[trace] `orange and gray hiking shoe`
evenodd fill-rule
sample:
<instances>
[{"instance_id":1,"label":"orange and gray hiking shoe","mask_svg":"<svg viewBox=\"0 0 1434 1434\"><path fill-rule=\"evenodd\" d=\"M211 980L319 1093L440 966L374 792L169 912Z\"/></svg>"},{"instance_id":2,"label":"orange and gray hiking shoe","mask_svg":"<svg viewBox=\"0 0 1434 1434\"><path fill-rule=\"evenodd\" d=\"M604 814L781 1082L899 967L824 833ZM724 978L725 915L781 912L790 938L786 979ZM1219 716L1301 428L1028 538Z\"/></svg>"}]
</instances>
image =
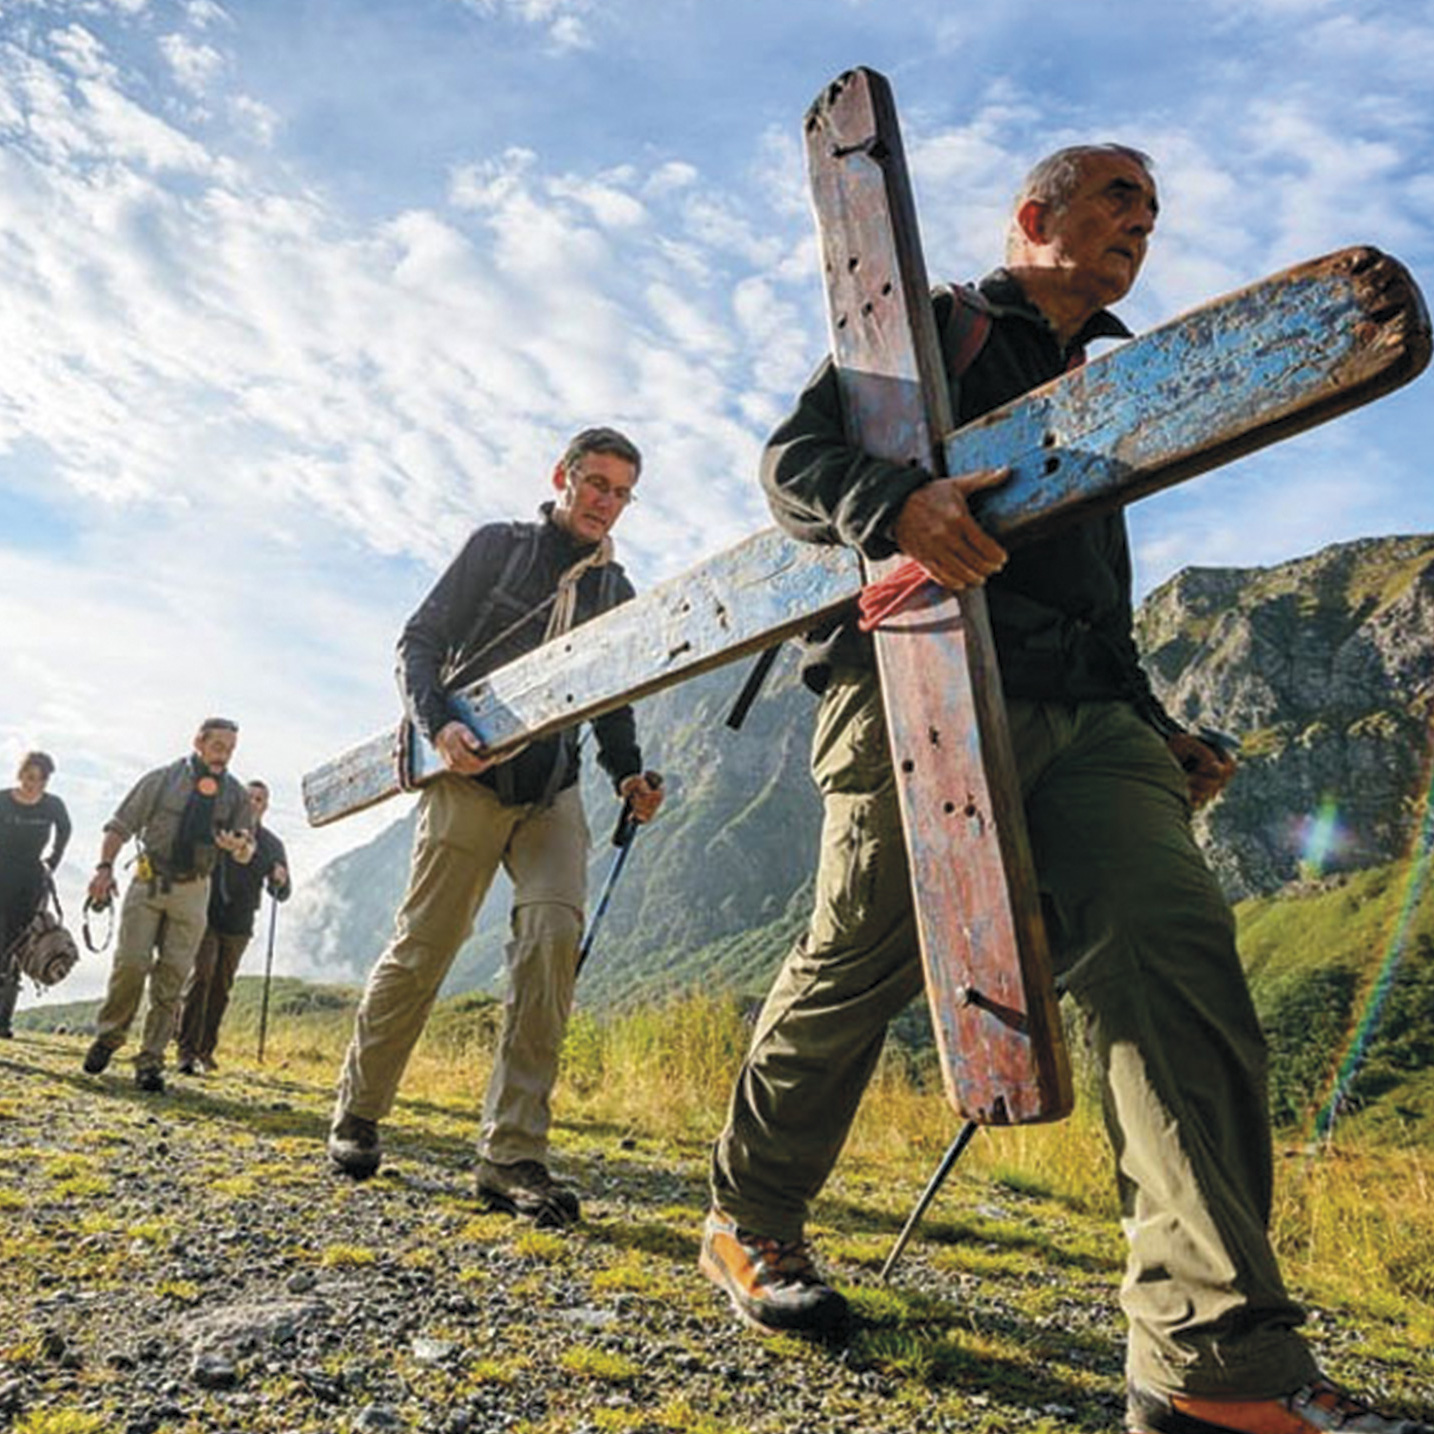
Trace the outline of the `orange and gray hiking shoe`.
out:
<instances>
[{"instance_id":1,"label":"orange and gray hiking shoe","mask_svg":"<svg viewBox=\"0 0 1434 1434\"><path fill-rule=\"evenodd\" d=\"M699 1261L699 1269L730 1297L737 1314L760 1331L829 1332L844 1326L850 1313L845 1298L819 1277L806 1243L782 1241L737 1228L736 1222L715 1208L706 1219Z\"/></svg>"},{"instance_id":2,"label":"orange and gray hiking shoe","mask_svg":"<svg viewBox=\"0 0 1434 1434\"><path fill-rule=\"evenodd\" d=\"M1434 1427L1427 1423L1379 1413L1326 1380L1319 1379L1287 1395L1262 1401L1201 1398L1182 1395L1160 1396L1131 1387L1128 1392L1127 1423L1131 1434L1313 1434L1317 1431L1337 1431L1341 1434L1434 1434Z\"/></svg>"}]
</instances>

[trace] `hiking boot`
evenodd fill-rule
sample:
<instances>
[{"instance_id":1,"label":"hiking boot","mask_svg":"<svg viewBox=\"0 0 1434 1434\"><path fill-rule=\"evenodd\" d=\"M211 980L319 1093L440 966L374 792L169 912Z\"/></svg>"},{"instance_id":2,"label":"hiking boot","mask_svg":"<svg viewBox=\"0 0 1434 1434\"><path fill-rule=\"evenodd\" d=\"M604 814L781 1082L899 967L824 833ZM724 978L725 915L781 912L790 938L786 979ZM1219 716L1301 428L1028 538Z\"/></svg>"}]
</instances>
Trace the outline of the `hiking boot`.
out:
<instances>
[{"instance_id":1,"label":"hiking boot","mask_svg":"<svg viewBox=\"0 0 1434 1434\"><path fill-rule=\"evenodd\" d=\"M333 1125L328 1135L327 1150L330 1161L338 1170L355 1179L364 1179L373 1175L379 1168L382 1154L377 1122L345 1112Z\"/></svg>"},{"instance_id":2,"label":"hiking boot","mask_svg":"<svg viewBox=\"0 0 1434 1434\"><path fill-rule=\"evenodd\" d=\"M148 1093L163 1093L165 1089L165 1081L160 1069L156 1067L145 1067L135 1070L135 1084L140 1091Z\"/></svg>"},{"instance_id":3,"label":"hiking boot","mask_svg":"<svg viewBox=\"0 0 1434 1434\"><path fill-rule=\"evenodd\" d=\"M194 1076L199 1073L198 1065L195 1059L191 1058L185 1058L180 1060L176 1068L177 1073L186 1076Z\"/></svg>"},{"instance_id":4,"label":"hiking boot","mask_svg":"<svg viewBox=\"0 0 1434 1434\"><path fill-rule=\"evenodd\" d=\"M507 1164L500 1164L481 1158L477 1170L477 1191L489 1208L530 1218L541 1228L554 1228L578 1222L580 1215L580 1204L576 1191L555 1181L543 1163L533 1159Z\"/></svg>"},{"instance_id":5,"label":"hiking boot","mask_svg":"<svg viewBox=\"0 0 1434 1434\"><path fill-rule=\"evenodd\" d=\"M782 1241L737 1228L736 1222L715 1208L706 1218L698 1268L729 1296L738 1315L760 1331L812 1332L827 1333L844 1326L850 1312L845 1298L819 1276L805 1241Z\"/></svg>"},{"instance_id":6,"label":"hiking boot","mask_svg":"<svg viewBox=\"0 0 1434 1434\"><path fill-rule=\"evenodd\" d=\"M198 1062L201 1073L206 1074L212 1074L217 1072L219 1068L216 1062L212 1056L202 1055L198 1058Z\"/></svg>"},{"instance_id":7,"label":"hiking boot","mask_svg":"<svg viewBox=\"0 0 1434 1434\"><path fill-rule=\"evenodd\" d=\"M1160 1396L1131 1387L1128 1391L1127 1424L1131 1434L1233 1434L1312 1434L1316 1431L1339 1431L1343 1434L1434 1434L1434 1425L1380 1413L1321 1378L1283 1397L1261 1400L1238 1400L1203 1398L1182 1395Z\"/></svg>"},{"instance_id":8,"label":"hiking boot","mask_svg":"<svg viewBox=\"0 0 1434 1434\"><path fill-rule=\"evenodd\" d=\"M108 1065L113 1053L111 1048L99 1040L95 1040L89 1048L84 1058L82 1068L85 1073L95 1075L102 1073Z\"/></svg>"}]
</instances>

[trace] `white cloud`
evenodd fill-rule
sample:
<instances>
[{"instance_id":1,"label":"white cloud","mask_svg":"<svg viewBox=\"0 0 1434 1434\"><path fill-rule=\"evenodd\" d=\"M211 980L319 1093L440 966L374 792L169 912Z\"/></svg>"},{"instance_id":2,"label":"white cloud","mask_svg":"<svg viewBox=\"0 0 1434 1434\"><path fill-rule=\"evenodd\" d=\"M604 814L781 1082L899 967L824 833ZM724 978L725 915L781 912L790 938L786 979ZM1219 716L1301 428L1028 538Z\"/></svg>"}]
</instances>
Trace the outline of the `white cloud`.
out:
<instances>
[{"instance_id":1,"label":"white cloud","mask_svg":"<svg viewBox=\"0 0 1434 1434\"><path fill-rule=\"evenodd\" d=\"M594 42L585 18L594 12L593 0L455 0L458 5L483 17L505 19L544 30L553 50L559 52L591 49Z\"/></svg>"},{"instance_id":2,"label":"white cloud","mask_svg":"<svg viewBox=\"0 0 1434 1434\"><path fill-rule=\"evenodd\" d=\"M163 36L160 41L160 49L171 68L176 82L182 90L195 96L205 94L224 69L224 57L210 45L195 42L177 32Z\"/></svg>"},{"instance_id":3,"label":"white cloud","mask_svg":"<svg viewBox=\"0 0 1434 1434\"><path fill-rule=\"evenodd\" d=\"M189 0L184 6L184 13L189 23L199 30L217 26L232 28L233 22L227 11L213 0Z\"/></svg>"},{"instance_id":4,"label":"white cloud","mask_svg":"<svg viewBox=\"0 0 1434 1434\"><path fill-rule=\"evenodd\" d=\"M247 134L261 147L270 147L274 142L280 127L280 118L272 108L249 96L237 95L228 101L228 110L238 130L243 134Z\"/></svg>"},{"instance_id":5,"label":"white cloud","mask_svg":"<svg viewBox=\"0 0 1434 1434\"><path fill-rule=\"evenodd\" d=\"M112 80L115 76L115 67L108 61L103 44L91 31L78 24L50 31L49 44L54 53L75 75L98 80Z\"/></svg>"},{"instance_id":6,"label":"white cloud","mask_svg":"<svg viewBox=\"0 0 1434 1434\"><path fill-rule=\"evenodd\" d=\"M474 522L532 511L562 439L582 423L618 422L647 454L642 499L618 530L619 551L641 584L668 575L769 521L754 479L759 446L827 341L798 125L817 58L780 54L771 28L729 39L762 80L760 93L730 64L731 87L643 110L680 55L631 56L633 87L616 107L577 110L569 88L553 115L496 69L484 76L481 142L454 115L470 97L414 93L415 131L437 121L381 173L376 130L338 132L326 81L296 94L263 68L262 53L303 31L305 7L222 10L206 0L152 5L31 4L29 23L0 26L0 500L21 512L18 531L0 531L0 625L9 638L0 762L32 743L54 748L86 843L127 781L182 748L204 710L231 708L245 721L239 765L274 780L276 822L305 872L389 818L306 833L298 813L297 776L392 717L391 646L402 619ZM998 260L1008 198L1029 162L1060 142L1124 133L1156 153L1166 206L1144 283L1125 309L1142 326L1353 236L1386 244L1427 266L1434 202L1424 81L1402 60L1356 87L1344 67L1389 42L1425 56L1416 28L1381 26L1264 7L1257 39L1298 58L1284 72L1226 49L1145 106L1091 59L1094 100L1063 89L1018 46L982 89L952 97L953 64L913 50L898 87L932 274L971 277ZM1429 430L1417 395L1141 506L1134 519L1145 580L1183 562L1281 560L1308 543L1428 521L1415 468ZM567 0L473 0L446 32L396 27L392 43L431 44L501 22L516 62L557 67L555 26L572 42L599 33L599 10ZM1001 24L967 17L965 43L991 43ZM910 33L934 33L943 8L917 6ZM355 71L345 92L363 93L376 74Z\"/></svg>"}]
</instances>

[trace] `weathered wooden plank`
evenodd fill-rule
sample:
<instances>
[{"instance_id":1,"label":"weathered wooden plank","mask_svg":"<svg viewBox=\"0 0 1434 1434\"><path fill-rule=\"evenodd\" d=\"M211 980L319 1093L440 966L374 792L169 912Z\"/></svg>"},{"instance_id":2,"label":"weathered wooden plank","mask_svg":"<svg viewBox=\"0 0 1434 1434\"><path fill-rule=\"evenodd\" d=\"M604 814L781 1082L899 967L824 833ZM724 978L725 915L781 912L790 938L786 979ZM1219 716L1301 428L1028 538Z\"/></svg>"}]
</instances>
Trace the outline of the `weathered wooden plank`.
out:
<instances>
[{"instance_id":1,"label":"weathered wooden plank","mask_svg":"<svg viewBox=\"0 0 1434 1434\"><path fill-rule=\"evenodd\" d=\"M917 929L944 1084L953 1106L968 1119L1000 1124L1056 1119L1068 1113L1074 1098L984 590L953 594L933 586L921 609L899 612L876 633L876 651L909 860ZM894 101L883 76L856 69L826 88L806 116L807 161L821 241L834 357L841 383L847 431L853 445L878 457L944 472L939 439L952 428L949 396ZM875 578L903 560L870 565Z\"/></svg>"},{"instance_id":2,"label":"weathered wooden plank","mask_svg":"<svg viewBox=\"0 0 1434 1434\"><path fill-rule=\"evenodd\" d=\"M808 629L816 618L851 600L861 587L858 557L844 548L814 548L769 528L678 578L665 582L492 673L449 700L490 750L501 752L654 691L668 687ZM305 776L303 798L310 823L321 826L399 792L396 729L389 729ZM436 752L422 739L413 743L409 769L410 782L417 786L442 769Z\"/></svg>"},{"instance_id":3,"label":"weathered wooden plank","mask_svg":"<svg viewBox=\"0 0 1434 1434\"><path fill-rule=\"evenodd\" d=\"M1398 261L1361 247L1314 260L1194 310L960 430L945 442L947 471L1010 464L1013 476L972 503L984 524L1010 547L1086 513L1183 480L1380 395L1418 375L1429 359L1429 318L1418 289ZM861 582L856 556L842 549L814 549L769 529L483 679L459 695L479 736L500 752L800 632L856 594ZM310 822L319 826L397 793L396 733L391 728L304 777L304 799ZM413 752L416 783L437 770L435 755L420 741Z\"/></svg>"},{"instance_id":4,"label":"weathered wooden plank","mask_svg":"<svg viewBox=\"0 0 1434 1434\"><path fill-rule=\"evenodd\" d=\"M1403 264L1371 247L1359 245L1316 258L1199 307L959 430L944 443L948 473L1008 465L1012 475L1001 487L978 495L972 506L986 529L1006 540L1031 541L1072 518L1130 502L1302 431L1401 386L1424 370L1430 355L1430 317L1419 290Z\"/></svg>"}]
</instances>

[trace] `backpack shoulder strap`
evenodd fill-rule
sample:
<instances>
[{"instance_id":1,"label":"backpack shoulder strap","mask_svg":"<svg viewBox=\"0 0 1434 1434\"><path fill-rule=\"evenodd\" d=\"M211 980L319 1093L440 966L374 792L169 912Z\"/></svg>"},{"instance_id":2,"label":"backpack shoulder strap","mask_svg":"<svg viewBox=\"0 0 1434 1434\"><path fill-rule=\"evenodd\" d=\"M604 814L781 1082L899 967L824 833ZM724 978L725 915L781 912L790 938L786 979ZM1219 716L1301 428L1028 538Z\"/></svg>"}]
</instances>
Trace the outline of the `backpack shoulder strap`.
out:
<instances>
[{"instance_id":1,"label":"backpack shoulder strap","mask_svg":"<svg viewBox=\"0 0 1434 1434\"><path fill-rule=\"evenodd\" d=\"M955 338L950 366L950 378L957 379L965 373L980 353L990 335L993 322L993 311L988 301L974 286L950 283L936 287L935 296L946 295L952 300L951 328Z\"/></svg>"},{"instance_id":2,"label":"backpack shoulder strap","mask_svg":"<svg viewBox=\"0 0 1434 1434\"><path fill-rule=\"evenodd\" d=\"M467 635L461 648L454 655L447 681L452 682L454 673L467 671L490 637L488 629L498 603L528 570L536 559L541 528L535 524L515 522L509 525L510 539L505 559L496 580L487 589L468 626Z\"/></svg>"}]
</instances>

